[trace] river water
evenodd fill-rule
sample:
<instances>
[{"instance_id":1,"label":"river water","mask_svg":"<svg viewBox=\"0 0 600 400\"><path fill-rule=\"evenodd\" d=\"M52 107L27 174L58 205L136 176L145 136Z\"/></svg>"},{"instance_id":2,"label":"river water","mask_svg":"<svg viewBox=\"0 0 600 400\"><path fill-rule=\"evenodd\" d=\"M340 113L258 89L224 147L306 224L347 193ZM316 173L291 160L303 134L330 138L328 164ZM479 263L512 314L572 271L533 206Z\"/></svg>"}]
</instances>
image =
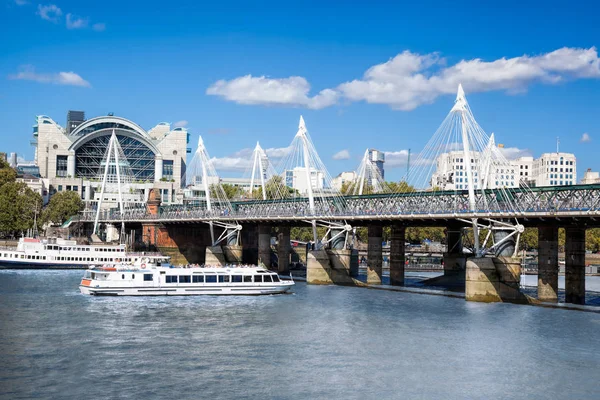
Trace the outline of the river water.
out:
<instances>
[{"instance_id":1,"label":"river water","mask_svg":"<svg viewBox=\"0 0 600 400\"><path fill-rule=\"evenodd\" d=\"M333 286L309 286L298 282L293 295L253 297L214 297L102 298L80 295L77 286L83 271L0 271L0 399L151 399L158 398L187 399L492 399L599 399L600 358L600 314L527 306L471 303L456 298Z\"/></svg>"}]
</instances>

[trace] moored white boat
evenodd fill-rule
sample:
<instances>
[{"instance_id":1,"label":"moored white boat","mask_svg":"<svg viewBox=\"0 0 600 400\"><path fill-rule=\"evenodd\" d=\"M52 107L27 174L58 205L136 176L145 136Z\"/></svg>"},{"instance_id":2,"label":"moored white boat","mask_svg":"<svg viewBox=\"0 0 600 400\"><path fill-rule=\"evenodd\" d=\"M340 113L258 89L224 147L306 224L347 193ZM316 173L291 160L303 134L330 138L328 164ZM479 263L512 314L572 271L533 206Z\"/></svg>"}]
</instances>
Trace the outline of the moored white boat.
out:
<instances>
[{"instance_id":1,"label":"moored white boat","mask_svg":"<svg viewBox=\"0 0 600 400\"><path fill-rule=\"evenodd\" d=\"M94 295L129 296L188 295L256 295L279 294L288 292L295 284L293 280L282 280L276 273L269 271L262 267L241 267L237 266L225 267L176 267L160 266L147 263L136 265L121 264L116 266L92 267L87 270L80 284L80 293Z\"/></svg>"},{"instance_id":2,"label":"moored white boat","mask_svg":"<svg viewBox=\"0 0 600 400\"><path fill-rule=\"evenodd\" d=\"M167 263L169 258L158 253L140 252L136 253L128 252L124 244L116 245L104 244L82 245L73 240L68 240L57 238L42 239L34 238L20 238L16 248L0 248L0 269L8 268L13 269L40 269L87 268L92 265L105 264L117 264L125 262L138 263L143 259L149 259L153 261Z\"/></svg>"}]
</instances>

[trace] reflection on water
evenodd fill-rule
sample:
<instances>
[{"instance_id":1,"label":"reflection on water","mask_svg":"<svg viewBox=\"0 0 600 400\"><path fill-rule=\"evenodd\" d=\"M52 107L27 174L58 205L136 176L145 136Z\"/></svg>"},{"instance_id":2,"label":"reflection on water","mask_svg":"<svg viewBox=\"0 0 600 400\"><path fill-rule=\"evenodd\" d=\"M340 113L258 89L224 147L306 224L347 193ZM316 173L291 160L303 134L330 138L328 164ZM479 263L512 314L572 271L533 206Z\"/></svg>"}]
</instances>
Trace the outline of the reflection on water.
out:
<instances>
[{"instance_id":1,"label":"reflection on water","mask_svg":"<svg viewBox=\"0 0 600 400\"><path fill-rule=\"evenodd\" d=\"M535 399L562 398L597 399L597 378L600 365L600 346L594 335L600 328L600 314L502 304L468 303L461 299L331 286L308 286L299 282L293 295L253 297L213 297L101 298L79 295L77 287L82 271L0 271L0 398L90 398L273 399L494 398Z\"/></svg>"}]
</instances>

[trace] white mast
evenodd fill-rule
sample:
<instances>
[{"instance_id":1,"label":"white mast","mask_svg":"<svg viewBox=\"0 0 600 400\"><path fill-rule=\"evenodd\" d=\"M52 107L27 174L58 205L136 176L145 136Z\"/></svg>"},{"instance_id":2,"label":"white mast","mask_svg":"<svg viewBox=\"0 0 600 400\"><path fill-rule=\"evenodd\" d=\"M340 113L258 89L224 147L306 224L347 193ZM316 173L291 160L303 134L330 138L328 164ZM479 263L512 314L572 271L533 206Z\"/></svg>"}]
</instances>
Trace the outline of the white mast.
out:
<instances>
[{"instance_id":1,"label":"white mast","mask_svg":"<svg viewBox=\"0 0 600 400\"><path fill-rule=\"evenodd\" d=\"M101 188L101 192L99 201L97 205L97 210L93 230L93 234L96 234L97 232L98 223L101 206L104 195L109 168L109 163L111 156L111 152L114 146L114 142L113 138L117 139L115 135L114 130L109 141L109 147L107 152L107 156L105 162L105 168Z\"/></svg>"},{"instance_id":2,"label":"white mast","mask_svg":"<svg viewBox=\"0 0 600 400\"><path fill-rule=\"evenodd\" d=\"M314 193L313 195L310 165L309 148L306 135L306 128L304 120L302 116L300 117L299 125L297 135L301 138L303 147L304 167L305 165L307 183L309 202L309 207L313 216L315 212ZM316 221L312 219L313 237L316 245L319 238L317 236Z\"/></svg>"},{"instance_id":3,"label":"white mast","mask_svg":"<svg viewBox=\"0 0 600 400\"><path fill-rule=\"evenodd\" d=\"M459 84L456 101L452 111L461 112L463 152L464 163L466 164L466 173L468 181L468 191L470 211L474 212L476 209L476 202L474 190L474 180L472 170L470 145L469 140L469 136L467 130L466 111L467 104L464 91L461 84ZM479 244L479 235L477 222L477 218L473 218L472 221L474 237L474 242L476 253L479 254L480 247Z\"/></svg>"},{"instance_id":4,"label":"white mast","mask_svg":"<svg viewBox=\"0 0 600 400\"><path fill-rule=\"evenodd\" d=\"M203 156L200 159L202 171L202 179L205 192L205 197L208 213L212 210L210 194L210 189L208 181L208 177L206 163L209 160L205 160ZM205 149L201 135L199 138L197 151L202 155L205 153ZM211 242L214 243L215 241L214 233L214 229L212 221L209 223L211 238Z\"/></svg>"}]
</instances>

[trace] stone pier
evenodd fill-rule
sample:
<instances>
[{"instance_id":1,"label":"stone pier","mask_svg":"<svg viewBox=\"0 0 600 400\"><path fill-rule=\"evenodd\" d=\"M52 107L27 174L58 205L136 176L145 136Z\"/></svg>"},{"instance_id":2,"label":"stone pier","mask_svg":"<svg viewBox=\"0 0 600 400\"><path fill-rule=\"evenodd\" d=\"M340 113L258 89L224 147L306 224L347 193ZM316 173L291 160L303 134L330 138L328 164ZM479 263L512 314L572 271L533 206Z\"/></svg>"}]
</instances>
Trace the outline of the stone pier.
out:
<instances>
[{"instance_id":1,"label":"stone pier","mask_svg":"<svg viewBox=\"0 0 600 400\"><path fill-rule=\"evenodd\" d=\"M448 226L446 229L446 237L447 251L443 254L444 268L444 276L456 277L460 276L461 280L464 275L466 266L466 256L463 252L462 235L462 228L459 226Z\"/></svg>"},{"instance_id":2,"label":"stone pier","mask_svg":"<svg viewBox=\"0 0 600 400\"><path fill-rule=\"evenodd\" d=\"M558 226L538 226L538 300L548 302L558 302L558 274L559 270L558 261Z\"/></svg>"},{"instance_id":3,"label":"stone pier","mask_svg":"<svg viewBox=\"0 0 600 400\"><path fill-rule=\"evenodd\" d=\"M405 227L401 225L395 224L391 226L390 249L390 259L389 263L390 271L390 285L400 286L404 285L405 261Z\"/></svg>"},{"instance_id":4,"label":"stone pier","mask_svg":"<svg viewBox=\"0 0 600 400\"><path fill-rule=\"evenodd\" d=\"M482 257L480 258L469 258L466 263L465 299L468 301L485 302L498 302L529 303L529 298L520 292L519 283L521 267L519 258L507 257Z\"/></svg>"},{"instance_id":5,"label":"stone pier","mask_svg":"<svg viewBox=\"0 0 600 400\"><path fill-rule=\"evenodd\" d=\"M290 226L279 226L278 239L277 251L278 257L278 273L283 274L289 273L290 257L291 252L290 235Z\"/></svg>"},{"instance_id":6,"label":"stone pier","mask_svg":"<svg viewBox=\"0 0 600 400\"><path fill-rule=\"evenodd\" d=\"M258 225L258 264L264 264L265 267L269 269L271 268L271 225Z\"/></svg>"},{"instance_id":7,"label":"stone pier","mask_svg":"<svg viewBox=\"0 0 600 400\"><path fill-rule=\"evenodd\" d=\"M579 227L565 227L566 234L565 253L565 301L568 303L581 304L585 304L585 228Z\"/></svg>"},{"instance_id":8,"label":"stone pier","mask_svg":"<svg viewBox=\"0 0 600 400\"><path fill-rule=\"evenodd\" d=\"M243 226L241 233L242 249L242 262L246 264L257 265L258 263L258 229L256 225L252 224L247 224Z\"/></svg>"},{"instance_id":9,"label":"stone pier","mask_svg":"<svg viewBox=\"0 0 600 400\"><path fill-rule=\"evenodd\" d=\"M382 283L382 239L383 229L381 225L377 224L372 224L368 226L368 239L367 262L367 284L374 284L378 285Z\"/></svg>"},{"instance_id":10,"label":"stone pier","mask_svg":"<svg viewBox=\"0 0 600 400\"><path fill-rule=\"evenodd\" d=\"M354 264L358 262L358 256L356 251L343 249L328 249L326 250L315 250L307 252L307 283L312 284L360 285L361 283L351 277Z\"/></svg>"}]
</instances>

